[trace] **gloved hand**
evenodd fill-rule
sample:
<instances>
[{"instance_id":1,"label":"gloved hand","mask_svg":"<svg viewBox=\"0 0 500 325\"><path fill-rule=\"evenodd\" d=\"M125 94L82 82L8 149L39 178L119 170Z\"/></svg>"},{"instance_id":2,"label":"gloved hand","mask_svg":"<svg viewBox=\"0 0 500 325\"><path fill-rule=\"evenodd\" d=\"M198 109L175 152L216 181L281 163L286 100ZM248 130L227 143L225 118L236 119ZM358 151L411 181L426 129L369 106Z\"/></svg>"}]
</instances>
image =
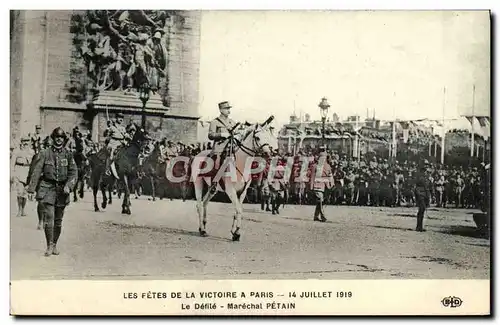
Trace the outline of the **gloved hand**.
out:
<instances>
[{"instance_id":1,"label":"gloved hand","mask_svg":"<svg viewBox=\"0 0 500 325\"><path fill-rule=\"evenodd\" d=\"M222 132L221 135L221 137L226 138L230 137L230 136L229 132Z\"/></svg>"}]
</instances>

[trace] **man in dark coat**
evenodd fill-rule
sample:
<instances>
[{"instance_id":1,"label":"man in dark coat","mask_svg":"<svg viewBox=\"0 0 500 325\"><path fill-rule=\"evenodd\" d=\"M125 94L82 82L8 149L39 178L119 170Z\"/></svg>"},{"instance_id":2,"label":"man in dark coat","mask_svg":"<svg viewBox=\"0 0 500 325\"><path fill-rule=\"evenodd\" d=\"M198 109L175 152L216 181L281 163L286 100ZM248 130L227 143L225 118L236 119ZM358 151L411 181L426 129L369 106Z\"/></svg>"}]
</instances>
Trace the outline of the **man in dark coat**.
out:
<instances>
[{"instance_id":1,"label":"man in dark coat","mask_svg":"<svg viewBox=\"0 0 500 325\"><path fill-rule=\"evenodd\" d=\"M417 224L416 231L423 232L423 224L424 214L429 202L430 196L430 190L428 177L426 173L427 166L421 166L418 171L415 175L415 190L414 188L416 201L418 207L417 220Z\"/></svg>"},{"instance_id":2,"label":"man in dark coat","mask_svg":"<svg viewBox=\"0 0 500 325\"><path fill-rule=\"evenodd\" d=\"M31 201L36 190L36 198L43 212L44 222L44 226L47 248L45 252L45 256L58 255L59 253L56 247L62 228L62 220L64 215L64 211L69 202L69 195L76 183L77 177L77 168L72 154L64 145L67 139L66 135L62 128L58 127L51 133L52 145L48 148L40 151L35 163L33 164L27 191Z\"/></svg>"}]
</instances>

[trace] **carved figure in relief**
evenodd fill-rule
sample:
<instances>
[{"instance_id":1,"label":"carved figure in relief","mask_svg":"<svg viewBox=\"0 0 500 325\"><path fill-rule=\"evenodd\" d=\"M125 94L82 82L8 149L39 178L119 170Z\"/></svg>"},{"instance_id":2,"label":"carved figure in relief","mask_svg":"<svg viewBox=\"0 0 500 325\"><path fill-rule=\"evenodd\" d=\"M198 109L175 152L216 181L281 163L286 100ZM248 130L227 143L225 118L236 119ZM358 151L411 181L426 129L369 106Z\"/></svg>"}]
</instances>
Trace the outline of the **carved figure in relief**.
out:
<instances>
[{"instance_id":1,"label":"carved figure in relief","mask_svg":"<svg viewBox=\"0 0 500 325\"><path fill-rule=\"evenodd\" d=\"M169 11L121 10L90 10L85 17L85 29L86 33L84 43L81 47L81 52L87 66L87 74L91 82L90 87L97 90L116 90L128 93L135 91L144 84L148 84L154 94L160 89L162 81L166 78L167 61L168 51L167 36L169 32L169 22L172 18L173 12Z\"/></svg>"}]
</instances>

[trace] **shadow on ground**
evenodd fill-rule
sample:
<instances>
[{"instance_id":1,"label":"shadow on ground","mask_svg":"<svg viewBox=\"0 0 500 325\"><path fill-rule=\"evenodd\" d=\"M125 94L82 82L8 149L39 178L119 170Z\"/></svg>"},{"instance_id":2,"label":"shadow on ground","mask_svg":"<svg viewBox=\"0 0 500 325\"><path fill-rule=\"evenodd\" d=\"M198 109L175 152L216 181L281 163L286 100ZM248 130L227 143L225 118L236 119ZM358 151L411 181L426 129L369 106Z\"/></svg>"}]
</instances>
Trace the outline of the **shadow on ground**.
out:
<instances>
[{"instance_id":1,"label":"shadow on ground","mask_svg":"<svg viewBox=\"0 0 500 325\"><path fill-rule=\"evenodd\" d=\"M487 232L481 231L477 228L476 227L464 226L449 226L449 227L442 229L436 231L441 233L455 235L466 237L489 239L489 235Z\"/></svg>"}]
</instances>

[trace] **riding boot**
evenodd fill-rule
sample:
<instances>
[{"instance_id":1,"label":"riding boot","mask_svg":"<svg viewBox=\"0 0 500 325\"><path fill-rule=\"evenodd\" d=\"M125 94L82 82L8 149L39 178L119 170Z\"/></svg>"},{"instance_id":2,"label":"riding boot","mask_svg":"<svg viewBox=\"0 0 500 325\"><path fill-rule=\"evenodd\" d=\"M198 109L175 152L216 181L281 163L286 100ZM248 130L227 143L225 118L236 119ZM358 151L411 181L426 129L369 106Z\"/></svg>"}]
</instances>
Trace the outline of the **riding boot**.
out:
<instances>
[{"instance_id":1,"label":"riding boot","mask_svg":"<svg viewBox=\"0 0 500 325\"><path fill-rule=\"evenodd\" d=\"M62 227L58 226L56 226L54 227L53 240L52 255L59 255L59 252L56 247L57 243L61 233Z\"/></svg>"},{"instance_id":2,"label":"riding boot","mask_svg":"<svg viewBox=\"0 0 500 325\"><path fill-rule=\"evenodd\" d=\"M421 197L417 197L418 212L417 213L417 222L416 231L422 232L423 230L423 222L426 205L426 204L425 200Z\"/></svg>"},{"instance_id":3,"label":"riding boot","mask_svg":"<svg viewBox=\"0 0 500 325\"><path fill-rule=\"evenodd\" d=\"M105 173L108 177L109 176L111 175L111 165L113 161L114 157L114 153L112 150L108 158L107 156L106 163Z\"/></svg>"},{"instance_id":4,"label":"riding boot","mask_svg":"<svg viewBox=\"0 0 500 325\"><path fill-rule=\"evenodd\" d=\"M54 227L53 227L49 225L45 225L44 231L45 231L46 244L47 246L44 256L49 256L52 254L53 248L54 231Z\"/></svg>"},{"instance_id":5,"label":"riding boot","mask_svg":"<svg viewBox=\"0 0 500 325\"><path fill-rule=\"evenodd\" d=\"M37 205L38 225L37 228L39 230L41 230L43 226L43 212L44 214L43 206L39 203Z\"/></svg>"},{"instance_id":6,"label":"riding boot","mask_svg":"<svg viewBox=\"0 0 500 325\"><path fill-rule=\"evenodd\" d=\"M320 213L320 208L318 203L316 203L314 214L314 219L312 220L316 221L320 221L320 217L319 219Z\"/></svg>"}]
</instances>

